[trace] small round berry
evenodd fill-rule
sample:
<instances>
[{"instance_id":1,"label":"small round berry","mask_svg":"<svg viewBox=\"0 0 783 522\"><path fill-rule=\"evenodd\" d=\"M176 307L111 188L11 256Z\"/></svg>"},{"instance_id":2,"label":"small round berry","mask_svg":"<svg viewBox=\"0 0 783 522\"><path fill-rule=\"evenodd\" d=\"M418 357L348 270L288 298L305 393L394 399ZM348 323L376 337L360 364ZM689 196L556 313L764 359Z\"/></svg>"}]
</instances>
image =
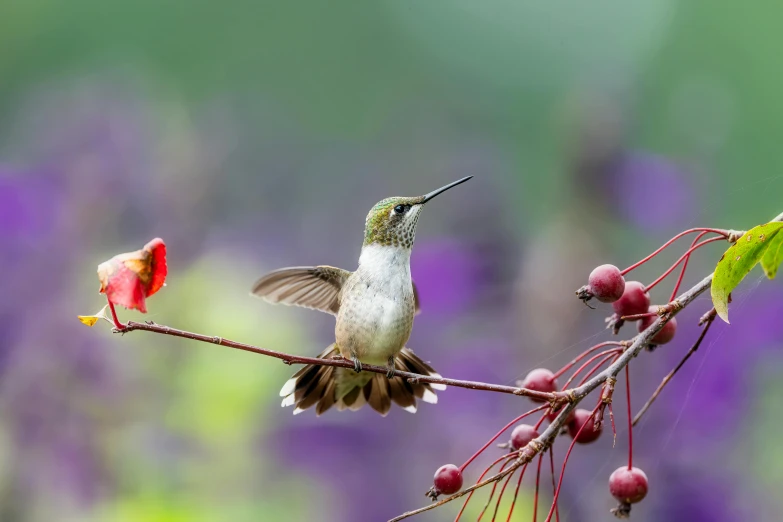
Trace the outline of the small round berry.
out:
<instances>
[{"instance_id":1,"label":"small round berry","mask_svg":"<svg viewBox=\"0 0 783 522\"><path fill-rule=\"evenodd\" d=\"M620 317L646 313L650 305L650 298L643 284L637 281L626 282L623 294L618 300L613 303L613 307L616 314Z\"/></svg>"},{"instance_id":2,"label":"small round berry","mask_svg":"<svg viewBox=\"0 0 783 522\"><path fill-rule=\"evenodd\" d=\"M549 369L538 368L529 372L521 384L521 387L536 391L550 393L557 390L557 383L553 374ZM535 402L544 402L544 400L533 398L531 399Z\"/></svg>"},{"instance_id":3,"label":"small round berry","mask_svg":"<svg viewBox=\"0 0 783 522\"><path fill-rule=\"evenodd\" d=\"M616 301L622 297L625 287L625 281L620 271L616 266L609 264L604 264L594 269L589 276L588 281L589 288L594 297L600 301L606 303L611 303Z\"/></svg>"},{"instance_id":4,"label":"small round berry","mask_svg":"<svg viewBox=\"0 0 783 522\"><path fill-rule=\"evenodd\" d=\"M671 318L657 334L653 338L651 342L656 345L660 345L668 343L674 338L676 332L677 326L676 318ZM637 328L639 332L643 331L653 324L653 323L657 318L657 316L643 317L637 324ZM649 313L656 313L658 309L658 306L653 306L649 308Z\"/></svg>"},{"instance_id":5,"label":"small round berry","mask_svg":"<svg viewBox=\"0 0 783 522\"><path fill-rule=\"evenodd\" d=\"M511 437L510 445L513 450L518 450L524 447L532 440L538 437L539 434L534 427L526 424L520 424L513 429Z\"/></svg>"},{"instance_id":6,"label":"small round berry","mask_svg":"<svg viewBox=\"0 0 783 522\"><path fill-rule=\"evenodd\" d=\"M637 503L644 499L648 492L648 480L646 475L641 469L634 467L630 469L626 466L622 466L613 472L609 479L609 489L612 496L619 501L626 504L632 504Z\"/></svg>"},{"instance_id":7,"label":"small round berry","mask_svg":"<svg viewBox=\"0 0 783 522\"><path fill-rule=\"evenodd\" d=\"M577 443L586 444L595 441L600 435L602 431L602 426L597 429L595 427L595 419L591 411L582 409L575 410L574 418L568 426L569 435L576 440Z\"/></svg>"},{"instance_id":8,"label":"small round berry","mask_svg":"<svg viewBox=\"0 0 783 522\"><path fill-rule=\"evenodd\" d=\"M434 486L437 492L449 495L453 494L459 491L463 484L463 479L462 474L459 468L452 464L448 464L440 467L436 472L434 478Z\"/></svg>"}]
</instances>

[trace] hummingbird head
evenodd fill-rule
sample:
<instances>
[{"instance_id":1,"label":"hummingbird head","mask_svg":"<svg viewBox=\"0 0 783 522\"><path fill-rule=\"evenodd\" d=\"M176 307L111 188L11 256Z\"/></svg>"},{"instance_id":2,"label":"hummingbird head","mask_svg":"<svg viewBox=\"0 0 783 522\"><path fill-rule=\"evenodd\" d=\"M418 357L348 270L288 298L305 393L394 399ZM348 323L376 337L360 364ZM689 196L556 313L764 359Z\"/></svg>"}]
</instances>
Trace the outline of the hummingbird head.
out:
<instances>
[{"instance_id":1,"label":"hummingbird head","mask_svg":"<svg viewBox=\"0 0 783 522\"><path fill-rule=\"evenodd\" d=\"M447 185L422 196L412 197L391 197L378 202L368 213L366 220L364 245L376 244L386 246L391 246L411 249L414 240L417 222L421 211L425 204L441 193L472 178L472 176L468 176Z\"/></svg>"}]
</instances>

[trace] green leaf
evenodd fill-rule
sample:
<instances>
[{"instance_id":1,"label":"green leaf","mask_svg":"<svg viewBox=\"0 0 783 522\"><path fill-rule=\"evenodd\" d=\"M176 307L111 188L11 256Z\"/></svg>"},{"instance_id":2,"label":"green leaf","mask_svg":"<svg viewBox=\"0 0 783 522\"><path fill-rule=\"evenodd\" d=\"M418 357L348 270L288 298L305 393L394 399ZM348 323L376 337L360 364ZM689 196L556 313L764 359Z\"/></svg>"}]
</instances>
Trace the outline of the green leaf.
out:
<instances>
[{"instance_id":1,"label":"green leaf","mask_svg":"<svg viewBox=\"0 0 783 522\"><path fill-rule=\"evenodd\" d=\"M770 279L774 279L779 267L783 261L783 232L775 235L768 245L764 254L761 260L761 264L766 276Z\"/></svg>"},{"instance_id":2,"label":"green leaf","mask_svg":"<svg viewBox=\"0 0 783 522\"><path fill-rule=\"evenodd\" d=\"M782 234L778 234L783 227L783 222L772 222L752 228L736 241L724 254L718 262L712 281L711 292L713 304L719 316L728 324L728 299L731 292L744 278L769 250L771 245L777 248L772 256L777 260ZM764 267L771 266L773 259ZM765 267L768 276L771 272Z\"/></svg>"}]
</instances>

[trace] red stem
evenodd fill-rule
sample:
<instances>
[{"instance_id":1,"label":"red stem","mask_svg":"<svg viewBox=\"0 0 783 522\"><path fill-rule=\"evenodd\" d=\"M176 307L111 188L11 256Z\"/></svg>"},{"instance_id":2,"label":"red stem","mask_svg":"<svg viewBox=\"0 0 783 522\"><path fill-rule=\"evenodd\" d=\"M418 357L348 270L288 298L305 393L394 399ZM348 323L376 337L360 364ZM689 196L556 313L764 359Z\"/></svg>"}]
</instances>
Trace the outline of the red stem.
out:
<instances>
[{"instance_id":1,"label":"red stem","mask_svg":"<svg viewBox=\"0 0 783 522\"><path fill-rule=\"evenodd\" d=\"M508 429L515 423L532 414L545 408L548 408L548 404L544 404L519 416L510 422L498 432L483 446L475 453L459 468L461 472L474 460L494 442Z\"/></svg>"},{"instance_id":2,"label":"red stem","mask_svg":"<svg viewBox=\"0 0 783 522\"><path fill-rule=\"evenodd\" d=\"M615 447L616 439L616 430L615 421L613 413L613 407L611 401L608 405L609 414L610 418L612 431L613 435L613 448Z\"/></svg>"},{"instance_id":3,"label":"red stem","mask_svg":"<svg viewBox=\"0 0 783 522\"><path fill-rule=\"evenodd\" d=\"M534 427L534 428L537 432L538 430L543 422L543 421L547 419L548 413L547 411L539 420Z\"/></svg>"},{"instance_id":4,"label":"red stem","mask_svg":"<svg viewBox=\"0 0 783 522\"><path fill-rule=\"evenodd\" d=\"M583 384L595 373L605 364L610 361L614 361L621 353L613 353L608 355L603 359L592 369L582 379L578 385L579 387Z\"/></svg>"},{"instance_id":5,"label":"red stem","mask_svg":"<svg viewBox=\"0 0 783 522\"><path fill-rule=\"evenodd\" d=\"M557 488L554 495L553 502L545 522L550 522L556 508L559 495L566 466L572 450L581 432L590 420L595 418L594 417L600 407L601 403L599 401L599 404L592 412L591 416L582 425L576 435L574 436L566 454L561 470Z\"/></svg>"},{"instance_id":6,"label":"red stem","mask_svg":"<svg viewBox=\"0 0 783 522\"><path fill-rule=\"evenodd\" d=\"M689 261L690 255L685 260L681 270L677 281L672 292L669 302L673 301L676 296L685 274ZM696 236L691 244L691 248L697 244L700 239L705 235L709 233L705 231Z\"/></svg>"},{"instance_id":7,"label":"red stem","mask_svg":"<svg viewBox=\"0 0 783 522\"><path fill-rule=\"evenodd\" d=\"M722 241L726 239L725 237L715 237L703 241L690 248L665 272L657 279L649 285L645 286L645 291L649 292L653 288L671 273L681 262L689 257L691 253L705 245L717 241Z\"/></svg>"},{"instance_id":8,"label":"red stem","mask_svg":"<svg viewBox=\"0 0 783 522\"><path fill-rule=\"evenodd\" d=\"M554 463L553 448L551 445L549 449L550 461L550 465L552 482L553 490L553 498L556 491L556 481ZM555 502L555 512L556 522L559 522L559 508Z\"/></svg>"},{"instance_id":9,"label":"red stem","mask_svg":"<svg viewBox=\"0 0 783 522\"><path fill-rule=\"evenodd\" d=\"M493 498L499 482L496 481L493 485L492 489L488 498L482 510L477 519L477 522L480 522L483 516L491 503ZM498 471L499 473L503 471L510 460L510 458L503 463ZM500 503L500 497L497 502ZM480 478L477 482L480 482ZM494 520L494 514L493 517Z\"/></svg>"},{"instance_id":10,"label":"red stem","mask_svg":"<svg viewBox=\"0 0 783 522\"><path fill-rule=\"evenodd\" d=\"M640 319L658 316L657 312L647 312L645 313L623 316L619 318L624 321L634 321Z\"/></svg>"},{"instance_id":11,"label":"red stem","mask_svg":"<svg viewBox=\"0 0 783 522\"><path fill-rule=\"evenodd\" d=\"M652 253L643 259L625 269L626 270L621 271L621 275L625 275L629 272L645 263L654 257L678 239L688 234L696 232L711 232L722 235L724 239L728 237L728 231L724 230L708 228L694 228L681 232L672 238Z\"/></svg>"},{"instance_id":12,"label":"red stem","mask_svg":"<svg viewBox=\"0 0 783 522\"><path fill-rule=\"evenodd\" d=\"M534 503L533 518L533 522L537 521L538 502L539 496L539 487L541 470L543 458L543 454L539 454L537 469L535 488ZM507 521L508 522L510 521L510 515Z\"/></svg>"},{"instance_id":13,"label":"red stem","mask_svg":"<svg viewBox=\"0 0 783 522\"><path fill-rule=\"evenodd\" d=\"M628 418L629 450L628 465L628 469L632 470L633 443L632 428L633 430L632 422L631 401L630 382L629 365L626 365L625 369L626 379L627 410Z\"/></svg>"},{"instance_id":14,"label":"red stem","mask_svg":"<svg viewBox=\"0 0 783 522\"><path fill-rule=\"evenodd\" d=\"M499 495L497 501L491 522L495 522L501 501L507 486L510 480L513 475L513 471L506 479ZM521 467L519 480L521 481L524 474L528 465L528 462Z\"/></svg>"},{"instance_id":15,"label":"red stem","mask_svg":"<svg viewBox=\"0 0 783 522\"><path fill-rule=\"evenodd\" d=\"M523 476L523 474L520 474L516 486L514 495L508 516L505 522L510 522L515 506L516 501L518 496Z\"/></svg>"},{"instance_id":16,"label":"red stem","mask_svg":"<svg viewBox=\"0 0 783 522\"><path fill-rule=\"evenodd\" d=\"M125 325L119 321L115 308L114 303L108 299L107 295L107 300L113 321L116 329L120 331L127 329L127 325Z\"/></svg>"},{"instance_id":17,"label":"red stem","mask_svg":"<svg viewBox=\"0 0 783 522\"><path fill-rule=\"evenodd\" d=\"M591 353L600 348L607 346L622 346L622 343L615 341L606 341L598 344L588 349L578 356L565 366L559 370L554 374L554 378L557 379L563 374L571 368L578 362Z\"/></svg>"},{"instance_id":18,"label":"red stem","mask_svg":"<svg viewBox=\"0 0 783 522\"><path fill-rule=\"evenodd\" d=\"M566 390L572 381L588 366L594 361L599 358L611 353L622 351L615 348L612 349L603 351L597 354L592 357L576 370L576 372L568 379L562 389Z\"/></svg>"},{"instance_id":19,"label":"red stem","mask_svg":"<svg viewBox=\"0 0 783 522\"><path fill-rule=\"evenodd\" d=\"M497 459L487 467L477 480L476 484L480 483L489 471L496 465L500 462L505 459L515 458L514 453L509 453L502 456ZM462 515L466 507L471 499L473 494L477 490L472 490L468 495L459 512L456 517L454 522L459 522L460 518Z\"/></svg>"}]
</instances>

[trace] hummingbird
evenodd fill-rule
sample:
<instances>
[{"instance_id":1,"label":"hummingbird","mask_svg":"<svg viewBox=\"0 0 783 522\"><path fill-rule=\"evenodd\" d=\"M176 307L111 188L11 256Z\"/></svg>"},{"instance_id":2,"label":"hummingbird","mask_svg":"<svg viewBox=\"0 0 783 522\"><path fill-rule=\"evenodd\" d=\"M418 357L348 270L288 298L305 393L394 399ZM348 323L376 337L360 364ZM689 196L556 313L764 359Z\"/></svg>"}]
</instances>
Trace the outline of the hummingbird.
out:
<instances>
[{"instance_id":1,"label":"hummingbird","mask_svg":"<svg viewBox=\"0 0 783 522\"><path fill-rule=\"evenodd\" d=\"M417 410L417 398L433 404L437 403L436 391L445 389L444 384L414 383L393 374L397 370L440 377L430 365L405 346L411 334L414 317L419 311L419 296L411 277L410 258L419 216L425 205L438 195L472 178L468 176L419 197L393 197L384 199L373 206L366 217L364 237L357 268L354 272L330 266L291 267L275 270L263 276L253 285L252 294L269 302L315 309L336 316L335 341L317 357L327 359L342 357L353 361L354 369L315 365L304 366L285 383L280 392L283 407L294 406L294 415L314 406L317 416L334 406L341 411L347 409L355 411L368 404L384 417L393 403L414 414ZM387 365L388 371L386 375L361 371L363 364Z\"/></svg>"}]
</instances>

